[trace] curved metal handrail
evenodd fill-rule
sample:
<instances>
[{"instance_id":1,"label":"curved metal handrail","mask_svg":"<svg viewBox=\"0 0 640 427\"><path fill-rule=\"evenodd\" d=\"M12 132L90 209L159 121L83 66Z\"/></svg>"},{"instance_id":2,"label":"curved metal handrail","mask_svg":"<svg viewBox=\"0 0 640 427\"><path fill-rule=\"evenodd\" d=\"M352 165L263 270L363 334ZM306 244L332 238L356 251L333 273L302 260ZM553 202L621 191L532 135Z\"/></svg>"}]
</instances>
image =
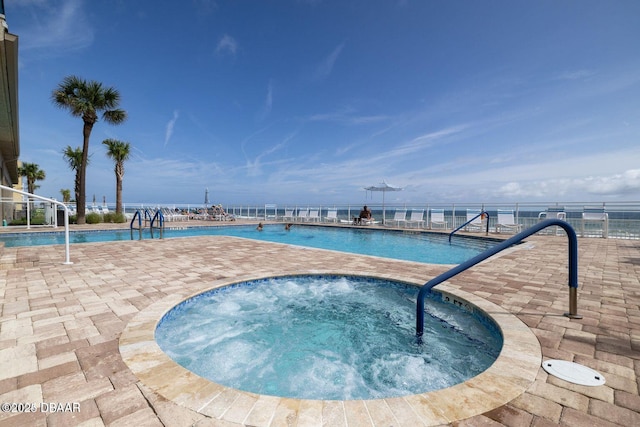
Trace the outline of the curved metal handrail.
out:
<instances>
[{"instance_id":1,"label":"curved metal handrail","mask_svg":"<svg viewBox=\"0 0 640 427\"><path fill-rule=\"evenodd\" d=\"M158 218L159 226L156 228L160 228L164 226L164 216L160 210L157 210L152 219L151 220L150 227L152 228L154 227L154 223Z\"/></svg>"},{"instance_id":2,"label":"curved metal handrail","mask_svg":"<svg viewBox=\"0 0 640 427\"><path fill-rule=\"evenodd\" d=\"M140 210L136 210L136 211L134 214L130 223L130 228L133 229L134 227L134 222L136 219L137 217L138 221L138 228L141 228L142 226L142 220L140 212Z\"/></svg>"},{"instance_id":3,"label":"curved metal handrail","mask_svg":"<svg viewBox=\"0 0 640 427\"><path fill-rule=\"evenodd\" d=\"M151 220L150 225L150 231L152 239L153 237L153 232L154 224L157 218L159 224L156 228L160 229L160 238L164 237L163 236L164 222L164 216L160 209L158 209Z\"/></svg>"},{"instance_id":4,"label":"curved metal handrail","mask_svg":"<svg viewBox=\"0 0 640 427\"><path fill-rule=\"evenodd\" d=\"M454 233L469 224L477 218L481 216L482 215L486 215L487 219L486 226L486 235L488 235L489 231L489 220L490 216L488 212L484 211L481 211L481 212L454 230L449 234L449 244L451 241L451 239Z\"/></svg>"},{"instance_id":5,"label":"curved metal handrail","mask_svg":"<svg viewBox=\"0 0 640 427\"><path fill-rule=\"evenodd\" d=\"M488 249L454 268L428 281L420 290L417 299L416 316L416 334L419 339L423 335L424 325L424 300L427 292L437 285L462 272L505 249L519 242L525 238L545 228L552 226L560 226L566 231L568 239L569 253L569 289L570 293L569 312L565 316L578 319L583 317L577 314L578 261L577 236L574 230L568 222L557 219L547 219L519 233L507 240L493 247Z\"/></svg>"},{"instance_id":6,"label":"curved metal handrail","mask_svg":"<svg viewBox=\"0 0 640 427\"><path fill-rule=\"evenodd\" d=\"M142 240L142 215L139 209L134 214L130 223L130 236L132 241L133 239L133 229L137 229L139 233L139 240ZM137 217L138 223L138 227L136 228L134 227L134 223L136 219Z\"/></svg>"},{"instance_id":7,"label":"curved metal handrail","mask_svg":"<svg viewBox=\"0 0 640 427\"><path fill-rule=\"evenodd\" d=\"M147 207L146 209L145 207L144 212L144 217L145 225L147 220L152 221L153 217L153 216Z\"/></svg>"}]
</instances>

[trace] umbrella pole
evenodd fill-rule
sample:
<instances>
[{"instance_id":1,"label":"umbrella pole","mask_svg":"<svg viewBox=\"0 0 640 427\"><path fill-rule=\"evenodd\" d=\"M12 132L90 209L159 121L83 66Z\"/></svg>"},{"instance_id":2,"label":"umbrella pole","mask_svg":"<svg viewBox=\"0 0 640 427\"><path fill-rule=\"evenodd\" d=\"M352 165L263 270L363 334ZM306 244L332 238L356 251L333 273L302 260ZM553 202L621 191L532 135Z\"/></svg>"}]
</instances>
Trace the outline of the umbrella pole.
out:
<instances>
[{"instance_id":1,"label":"umbrella pole","mask_svg":"<svg viewBox=\"0 0 640 427\"><path fill-rule=\"evenodd\" d=\"M385 213L385 195L386 191L382 190L383 196L382 206L383 212L383 218L382 225L385 225L386 218Z\"/></svg>"}]
</instances>

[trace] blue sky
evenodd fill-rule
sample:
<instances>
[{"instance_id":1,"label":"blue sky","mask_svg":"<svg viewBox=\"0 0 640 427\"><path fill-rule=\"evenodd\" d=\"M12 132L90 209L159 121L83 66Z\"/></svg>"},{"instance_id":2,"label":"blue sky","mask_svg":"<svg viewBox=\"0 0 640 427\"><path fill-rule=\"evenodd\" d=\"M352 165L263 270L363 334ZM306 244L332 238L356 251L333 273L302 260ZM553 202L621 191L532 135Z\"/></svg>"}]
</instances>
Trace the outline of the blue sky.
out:
<instances>
[{"instance_id":1,"label":"blue sky","mask_svg":"<svg viewBox=\"0 0 640 427\"><path fill-rule=\"evenodd\" d=\"M100 142L112 137L132 144L132 158L125 164L124 201L131 203L202 203L206 187L213 203L359 203L367 198L363 188L383 180L405 190L387 194L386 203L640 200L640 1L474 1L282 0L278 1L196 0L172 1L4 0L9 31L19 36L19 74L21 161L38 163L48 177L40 183L40 195L60 198L60 188L73 189L73 174L61 156L65 146L82 146L82 121L51 104L51 93L66 75L75 75L119 89L129 119L119 127L98 121L91 136L91 156L87 179L87 199L116 199L113 165Z\"/></svg>"}]
</instances>

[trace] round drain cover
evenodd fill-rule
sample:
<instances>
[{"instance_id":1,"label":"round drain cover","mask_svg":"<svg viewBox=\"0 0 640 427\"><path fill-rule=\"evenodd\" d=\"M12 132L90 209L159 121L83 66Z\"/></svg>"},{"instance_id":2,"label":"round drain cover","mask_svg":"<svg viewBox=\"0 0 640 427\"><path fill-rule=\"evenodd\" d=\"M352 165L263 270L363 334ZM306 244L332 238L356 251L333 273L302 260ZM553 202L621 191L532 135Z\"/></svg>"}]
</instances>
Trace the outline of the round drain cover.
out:
<instances>
[{"instance_id":1,"label":"round drain cover","mask_svg":"<svg viewBox=\"0 0 640 427\"><path fill-rule=\"evenodd\" d=\"M542 366L546 372L571 383L589 386L596 386L605 384L605 377L596 371L583 365L571 362L560 360L548 360L543 362Z\"/></svg>"}]
</instances>

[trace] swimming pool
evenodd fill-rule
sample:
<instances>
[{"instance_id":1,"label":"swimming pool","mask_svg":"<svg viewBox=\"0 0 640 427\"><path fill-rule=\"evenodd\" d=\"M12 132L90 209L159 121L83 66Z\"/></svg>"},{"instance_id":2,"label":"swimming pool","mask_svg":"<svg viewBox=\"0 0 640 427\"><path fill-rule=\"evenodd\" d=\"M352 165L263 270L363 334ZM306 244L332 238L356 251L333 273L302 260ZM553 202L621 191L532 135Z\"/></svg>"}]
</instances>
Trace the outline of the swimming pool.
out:
<instances>
[{"instance_id":1,"label":"swimming pool","mask_svg":"<svg viewBox=\"0 0 640 427\"><path fill-rule=\"evenodd\" d=\"M164 238L174 238L223 235L316 248L325 249L411 261L436 264L459 264L494 245L495 241L483 239L459 237L449 243L446 235L411 231L381 230L344 227L294 225L289 231L285 231L283 225L270 224L265 226L262 231L257 231L255 225L223 226L167 227L164 231ZM64 244L64 232L35 232L33 233L13 233L0 236L0 242L4 242L6 247ZM70 232L70 244L131 240L131 229L115 230L77 231ZM147 229L143 231L143 240L151 239L150 231ZM137 241L139 232L135 230L132 237ZM153 234L158 237L157 229Z\"/></svg>"},{"instance_id":2,"label":"swimming pool","mask_svg":"<svg viewBox=\"0 0 640 427\"><path fill-rule=\"evenodd\" d=\"M415 300L418 288L401 282L369 277L332 275L302 275L277 277L240 283L200 294L183 302L168 312L157 325L156 339L160 347L176 362L203 377L223 385L250 392L290 398L344 400L400 397L449 387L462 382L482 372L494 362L502 346L502 336L497 325L484 314L470 308L466 309L450 303L437 292L432 293L426 305L428 344L418 344L413 331Z\"/></svg>"}]
</instances>

